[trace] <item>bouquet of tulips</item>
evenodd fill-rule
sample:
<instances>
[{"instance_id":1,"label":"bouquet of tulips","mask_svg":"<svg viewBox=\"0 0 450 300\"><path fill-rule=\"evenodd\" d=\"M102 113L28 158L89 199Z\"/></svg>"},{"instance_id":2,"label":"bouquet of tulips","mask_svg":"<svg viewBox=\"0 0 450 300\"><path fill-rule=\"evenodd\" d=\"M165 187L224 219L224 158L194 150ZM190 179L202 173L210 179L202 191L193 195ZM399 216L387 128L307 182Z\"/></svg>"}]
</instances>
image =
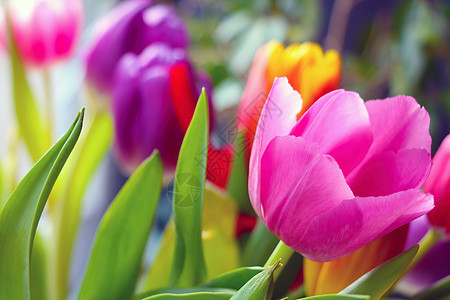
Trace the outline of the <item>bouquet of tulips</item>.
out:
<instances>
[{"instance_id":1,"label":"bouquet of tulips","mask_svg":"<svg viewBox=\"0 0 450 300\"><path fill-rule=\"evenodd\" d=\"M2 157L0 195L0 300L197 299L400 299L448 299L450 295L450 266L419 291L408 292L414 275L433 273L433 257L450 257L450 136L446 136L432 159L429 112L412 97L400 95L383 99L364 101L358 93L340 89L343 59L337 50L324 51L319 44L308 42L286 46L277 40L263 43L254 56L239 103L226 124L218 125L221 116L214 110L213 82L207 73L198 69L189 55L189 32L174 7L145 0L127 0L119 4L96 24L89 42L82 51L87 101L65 133L57 140L50 70L53 65L74 55L82 24L84 8L80 0L16 0L4 4L0 29L0 40L9 57L13 100L17 127L6 156ZM81 273L73 277L79 240L83 238L83 201L99 167L111 149L114 164L128 178L95 226L87 228L93 235ZM35 70L41 70L44 80L44 101L38 100L29 78ZM33 164L21 180L17 180L22 145ZM164 230L157 229L168 197L172 216L167 218Z\"/></svg>"}]
</instances>

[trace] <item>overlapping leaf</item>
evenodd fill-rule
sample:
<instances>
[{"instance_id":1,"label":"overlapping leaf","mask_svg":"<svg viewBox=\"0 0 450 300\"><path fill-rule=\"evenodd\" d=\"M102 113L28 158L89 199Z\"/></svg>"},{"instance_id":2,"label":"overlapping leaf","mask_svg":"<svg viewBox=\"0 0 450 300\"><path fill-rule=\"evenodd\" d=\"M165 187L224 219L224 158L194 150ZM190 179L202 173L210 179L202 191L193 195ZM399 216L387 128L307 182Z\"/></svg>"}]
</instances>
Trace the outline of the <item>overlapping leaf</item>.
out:
<instances>
[{"instance_id":1,"label":"overlapping leaf","mask_svg":"<svg viewBox=\"0 0 450 300\"><path fill-rule=\"evenodd\" d=\"M111 205L103 218L99 226L82 286L79 295L79 300L114 299L130 299L133 294L138 277L142 257L146 243L152 227L155 212L162 187L162 178L163 174L161 157L155 153L134 172Z\"/></svg>"},{"instance_id":2,"label":"overlapping leaf","mask_svg":"<svg viewBox=\"0 0 450 300\"><path fill-rule=\"evenodd\" d=\"M172 269L171 285L183 287L193 287L205 281L206 277L206 268L204 259L201 235L201 228L202 212L204 189L206 174L207 152L209 137L209 121L208 102L204 88L198 100L195 111L188 129L186 133L180 151L174 180L173 203L173 212L175 227L175 248Z\"/></svg>"},{"instance_id":3,"label":"overlapping leaf","mask_svg":"<svg viewBox=\"0 0 450 300\"><path fill-rule=\"evenodd\" d=\"M29 273L30 255L36 229L47 199L54 184L63 166L76 143L81 131L84 113L84 108L78 115L70 128L66 133L34 166L22 180L7 201L0 213L0 299L30 299L30 277Z\"/></svg>"}]
</instances>

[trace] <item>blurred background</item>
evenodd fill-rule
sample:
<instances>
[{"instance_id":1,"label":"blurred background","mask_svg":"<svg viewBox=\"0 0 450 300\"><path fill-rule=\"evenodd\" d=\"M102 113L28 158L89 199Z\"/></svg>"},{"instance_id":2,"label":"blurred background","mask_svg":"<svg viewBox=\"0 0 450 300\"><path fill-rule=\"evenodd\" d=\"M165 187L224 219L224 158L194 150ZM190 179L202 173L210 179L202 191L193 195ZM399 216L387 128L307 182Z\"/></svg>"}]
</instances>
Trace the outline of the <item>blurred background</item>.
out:
<instances>
[{"instance_id":1,"label":"blurred background","mask_svg":"<svg viewBox=\"0 0 450 300\"><path fill-rule=\"evenodd\" d=\"M300 0L269 0L253 1L231 0L214 1L210 0L188 0L184 1L154 1L175 6L179 14L187 24L190 36L190 55L198 68L208 72L214 84L213 102L216 113L216 124L218 128L224 127L234 120L254 55L260 46L271 40L278 40L287 45L309 41L318 42L325 50L334 49L342 54L343 64L341 88L358 92L364 100L383 98L400 94L411 95L428 110L431 116L432 151L435 151L450 129L450 1L398 0L320 0L316 1ZM82 34L74 56L68 61L52 66L51 77L55 110L55 120L57 136L61 135L73 119L77 110L87 102L84 90L84 57L85 49L92 39L92 30L96 21L117 5L118 1L106 0L86 1L84 3L84 22ZM82 273L85 260L99 220L107 206L126 179L117 167L109 153L89 187L83 210L83 226L79 234L84 240L78 242L72 278L76 281ZM9 146L18 137L12 103L9 56L3 51L0 56L0 155L7 158ZM29 69L29 78L38 100L44 97L40 69ZM22 146L18 162L22 175L31 167L31 161ZM166 214L160 218L165 220L170 212L170 202L166 196Z\"/></svg>"}]
</instances>

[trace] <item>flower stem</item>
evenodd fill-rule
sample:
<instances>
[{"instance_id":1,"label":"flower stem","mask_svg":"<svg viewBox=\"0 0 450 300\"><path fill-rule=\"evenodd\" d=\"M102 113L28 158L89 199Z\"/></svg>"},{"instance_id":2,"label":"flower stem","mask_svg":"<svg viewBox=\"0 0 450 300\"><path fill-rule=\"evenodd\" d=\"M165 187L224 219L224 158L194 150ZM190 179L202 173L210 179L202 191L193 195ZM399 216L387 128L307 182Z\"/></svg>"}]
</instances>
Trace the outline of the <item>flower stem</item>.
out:
<instances>
[{"instance_id":1,"label":"flower stem","mask_svg":"<svg viewBox=\"0 0 450 300\"><path fill-rule=\"evenodd\" d=\"M47 124L48 131L49 145L53 144L52 143L53 118L53 102L52 91L51 72L49 68L45 68L42 73L43 79L44 90L45 104L45 116Z\"/></svg>"},{"instance_id":2,"label":"flower stem","mask_svg":"<svg viewBox=\"0 0 450 300\"><path fill-rule=\"evenodd\" d=\"M274 277L274 281L280 275L281 271L284 266L289 260L293 254L294 252L291 248L286 245L281 241L280 241L266 262L264 266L264 267L268 267L274 264L275 264L280 258L282 263L276 271L275 270Z\"/></svg>"}]
</instances>

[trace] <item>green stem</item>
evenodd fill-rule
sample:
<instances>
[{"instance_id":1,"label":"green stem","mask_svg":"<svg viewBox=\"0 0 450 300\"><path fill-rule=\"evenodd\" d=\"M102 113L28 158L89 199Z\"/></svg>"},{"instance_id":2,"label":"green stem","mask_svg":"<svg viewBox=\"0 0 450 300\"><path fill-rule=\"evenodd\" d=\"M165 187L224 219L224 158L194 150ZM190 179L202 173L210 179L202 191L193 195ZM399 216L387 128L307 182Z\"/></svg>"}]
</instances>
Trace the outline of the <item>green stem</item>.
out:
<instances>
[{"instance_id":1,"label":"green stem","mask_svg":"<svg viewBox=\"0 0 450 300\"><path fill-rule=\"evenodd\" d=\"M53 108L52 86L51 75L51 71L49 68L45 68L42 73L43 79L44 92L45 102L45 116L47 123L48 131L49 145L53 144L52 143L52 132L54 123L53 120L54 115Z\"/></svg>"},{"instance_id":2,"label":"green stem","mask_svg":"<svg viewBox=\"0 0 450 300\"><path fill-rule=\"evenodd\" d=\"M264 267L268 267L273 265L280 259L281 259L282 265L275 271L274 276L274 280L276 280L284 266L289 260L293 254L294 252L291 248L286 245L281 241L280 241L277 246L274 250L271 255L266 262L264 266Z\"/></svg>"}]
</instances>

